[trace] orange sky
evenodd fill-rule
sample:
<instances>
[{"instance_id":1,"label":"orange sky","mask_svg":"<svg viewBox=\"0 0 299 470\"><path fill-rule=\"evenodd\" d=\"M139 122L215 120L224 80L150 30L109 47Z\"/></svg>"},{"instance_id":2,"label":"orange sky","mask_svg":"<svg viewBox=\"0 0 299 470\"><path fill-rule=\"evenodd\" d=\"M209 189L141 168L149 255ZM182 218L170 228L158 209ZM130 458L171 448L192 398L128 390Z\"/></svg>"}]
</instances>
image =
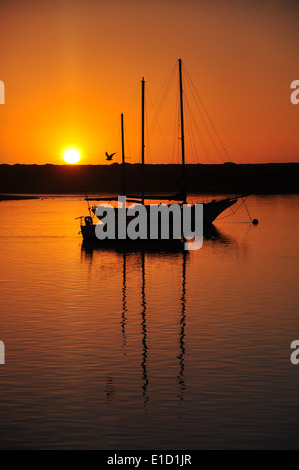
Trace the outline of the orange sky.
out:
<instances>
[{"instance_id":1,"label":"orange sky","mask_svg":"<svg viewBox=\"0 0 299 470\"><path fill-rule=\"evenodd\" d=\"M105 152L117 152L115 161L120 161L119 118L121 112L125 113L127 153L134 164L140 158L140 80L144 76L146 80L147 106L150 115L151 102L155 100L176 62L181 57L233 161L240 163L299 161L299 107L290 103L290 83L299 77L298 62L299 32L298 28L299 2L287 0L185 0L43 0L0 0L0 35L1 47L0 78L6 86L6 104L0 106L0 163L63 163L62 153L65 148L74 147L82 150L81 164L105 164ZM172 153L178 142L178 130L175 119L176 95L169 95L159 123L163 139L157 126L151 137L150 146L147 138L147 161L153 163L169 163L178 161L178 156ZM195 154L187 140L187 162L218 163L222 161L217 155L206 155L199 142Z\"/></svg>"}]
</instances>

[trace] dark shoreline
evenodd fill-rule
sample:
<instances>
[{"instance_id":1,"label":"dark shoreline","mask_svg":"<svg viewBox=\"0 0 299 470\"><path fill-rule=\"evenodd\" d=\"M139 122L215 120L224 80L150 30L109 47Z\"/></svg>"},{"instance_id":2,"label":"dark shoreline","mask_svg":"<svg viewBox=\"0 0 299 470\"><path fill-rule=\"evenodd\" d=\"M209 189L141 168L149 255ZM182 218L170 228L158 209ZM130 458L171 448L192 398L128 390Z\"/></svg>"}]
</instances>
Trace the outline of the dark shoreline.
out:
<instances>
[{"instance_id":1,"label":"dark shoreline","mask_svg":"<svg viewBox=\"0 0 299 470\"><path fill-rule=\"evenodd\" d=\"M12 196L20 194L79 194L120 193L122 188L122 166L116 163L109 165L23 165L19 164L13 165L0 164L0 200L33 198L31 196ZM188 193L207 194L299 194L299 163L242 164L225 163L218 165L185 165ZM169 193L181 191L182 169L181 165L145 165L145 192ZM141 192L141 164L126 164L126 189L130 192Z\"/></svg>"},{"instance_id":2,"label":"dark shoreline","mask_svg":"<svg viewBox=\"0 0 299 470\"><path fill-rule=\"evenodd\" d=\"M0 201L9 201L14 200L12 201L19 200L26 200L35 199L39 199L39 197L35 196L24 196L14 195L0 194Z\"/></svg>"}]
</instances>

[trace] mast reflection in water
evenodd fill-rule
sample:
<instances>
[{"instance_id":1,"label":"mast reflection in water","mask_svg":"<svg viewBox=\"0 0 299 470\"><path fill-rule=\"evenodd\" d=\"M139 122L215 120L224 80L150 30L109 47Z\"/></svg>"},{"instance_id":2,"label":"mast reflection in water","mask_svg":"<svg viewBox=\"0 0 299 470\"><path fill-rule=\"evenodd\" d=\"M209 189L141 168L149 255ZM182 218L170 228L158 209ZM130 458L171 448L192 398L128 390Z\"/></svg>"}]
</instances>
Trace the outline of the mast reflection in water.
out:
<instances>
[{"instance_id":1,"label":"mast reflection in water","mask_svg":"<svg viewBox=\"0 0 299 470\"><path fill-rule=\"evenodd\" d=\"M148 370L150 357L149 336L147 322L148 308L149 306L146 297L146 258L171 259L175 260L176 265L181 264L181 295L178 299L178 303L181 311L180 318L178 322L177 338L177 342L179 346L179 353L177 357L179 364L179 370L176 376L177 377L180 390L178 396L179 400L183 400L186 386L184 378L184 370L186 313L186 302L187 298L186 287L186 271L188 251L175 249L166 251L164 246L163 251L155 250L147 250L140 248L135 251L131 248L128 252L126 248L108 249L83 244L82 249L85 258L92 263L96 256L102 256L106 253L114 253L120 263L122 257L122 299L121 318L120 322L122 337L122 347L124 355L126 355L127 339L126 333L127 323L130 319L130 314L135 315L134 311L130 312L127 305L129 292L129 288L127 284L127 278L129 273L127 270L127 263L130 258L134 259L133 270L136 277L140 282L140 288L141 300L140 311L141 319L140 323L141 329L141 383L143 402L146 409L149 401L150 383ZM106 388L109 392L109 400L111 395L109 386L107 384ZM107 383L111 384L113 381L110 377ZM134 295L136 295L136 283L134 286ZM160 296L163 297L163 291Z\"/></svg>"}]
</instances>

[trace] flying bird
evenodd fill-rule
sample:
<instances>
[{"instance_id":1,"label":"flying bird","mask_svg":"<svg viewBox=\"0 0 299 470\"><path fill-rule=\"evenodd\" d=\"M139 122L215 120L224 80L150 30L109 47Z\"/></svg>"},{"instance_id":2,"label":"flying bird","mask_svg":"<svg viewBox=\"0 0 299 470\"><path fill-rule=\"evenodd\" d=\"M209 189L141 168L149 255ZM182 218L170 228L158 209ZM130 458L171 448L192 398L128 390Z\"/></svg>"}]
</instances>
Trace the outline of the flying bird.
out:
<instances>
[{"instance_id":1,"label":"flying bird","mask_svg":"<svg viewBox=\"0 0 299 470\"><path fill-rule=\"evenodd\" d=\"M109 161L111 161L112 160L114 155L115 155L116 152L109 155L106 151L106 158L107 156L106 160Z\"/></svg>"}]
</instances>

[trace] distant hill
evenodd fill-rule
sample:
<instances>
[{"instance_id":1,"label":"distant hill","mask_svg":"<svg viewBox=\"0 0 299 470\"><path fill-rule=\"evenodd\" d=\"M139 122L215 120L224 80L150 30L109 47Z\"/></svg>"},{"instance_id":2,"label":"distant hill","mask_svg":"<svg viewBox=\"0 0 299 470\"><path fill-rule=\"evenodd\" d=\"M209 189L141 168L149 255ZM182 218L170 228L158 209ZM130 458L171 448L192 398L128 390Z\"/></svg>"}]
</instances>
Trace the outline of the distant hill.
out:
<instances>
[{"instance_id":1,"label":"distant hill","mask_svg":"<svg viewBox=\"0 0 299 470\"><path fill-rule=\"evenodd\" d=\"M109 165L23 165L19 164L11 165L4 164L0 165L0 193L50 194L61 193L91 193L120 192L122 185L122 166L116 163ZM188 192L199 193L212 193L233 194L247 193L264 194L287 193L299 193L299 163L274 164L241 164L226 163L219 165L186 165L187 184ZM182 169L180 165L145 165L145 192L178 192L181 188L181 175ZM127 191L136 192L141 190L141 164L125 164Z\"/></svg>"}]
</instances>

